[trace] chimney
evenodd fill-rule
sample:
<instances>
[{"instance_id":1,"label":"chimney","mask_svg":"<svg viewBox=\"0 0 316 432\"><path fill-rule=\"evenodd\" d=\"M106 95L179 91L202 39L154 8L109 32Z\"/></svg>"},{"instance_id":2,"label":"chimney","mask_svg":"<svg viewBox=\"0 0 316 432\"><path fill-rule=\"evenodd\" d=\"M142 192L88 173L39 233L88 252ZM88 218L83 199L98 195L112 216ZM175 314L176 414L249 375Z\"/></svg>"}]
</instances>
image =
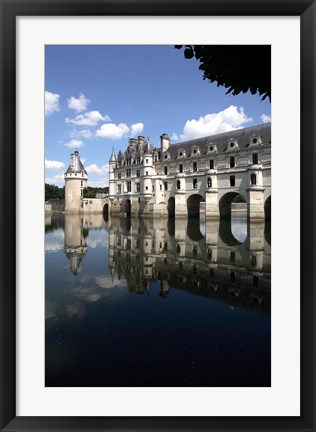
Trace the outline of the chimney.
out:
<instances>
[{"instance_id":1,"label":"chimney","mask_svg":"<svg viewBox=\"0 0 316 432\"><path fill-rule=\"evenodd\" d=\"M162 152L163 152L167 151L170 145L170 140L168 134L165 133L160 136L161 144L161 148Z\"/></svg>"}]
</instances>

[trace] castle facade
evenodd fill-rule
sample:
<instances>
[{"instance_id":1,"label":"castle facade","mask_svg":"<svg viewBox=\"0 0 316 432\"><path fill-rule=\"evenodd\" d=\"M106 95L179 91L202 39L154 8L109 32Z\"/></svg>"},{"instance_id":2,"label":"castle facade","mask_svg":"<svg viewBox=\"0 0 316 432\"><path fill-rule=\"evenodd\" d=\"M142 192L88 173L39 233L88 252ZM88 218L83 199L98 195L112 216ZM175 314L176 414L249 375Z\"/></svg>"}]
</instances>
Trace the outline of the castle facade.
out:
<instances>
[{"instance_id":1,"label":"castle facade","mask_svg":"<svg viewBox=\"0 0 316 432\"><path fill-rule=\"evenodd\" d=\"M167 134L160 135L160 145L155 146L142 136L131 138L125 151L119 151L117 156L113 149L109 162L109 196L101 199L86 199L82 197L82 188L86 186L87 175L80 160L78 152L73 153L74 159L65 174L66 192L65 211L94 212L107 212L113 215L164 216L186 217L196 215L203 211L206 217L216 219L230 216L232 202L244 202L247 209L248 220L257 221L270 217L271 205L271 124L269 123L174 144L171 144Z\"/></svg>"}]
</instances>

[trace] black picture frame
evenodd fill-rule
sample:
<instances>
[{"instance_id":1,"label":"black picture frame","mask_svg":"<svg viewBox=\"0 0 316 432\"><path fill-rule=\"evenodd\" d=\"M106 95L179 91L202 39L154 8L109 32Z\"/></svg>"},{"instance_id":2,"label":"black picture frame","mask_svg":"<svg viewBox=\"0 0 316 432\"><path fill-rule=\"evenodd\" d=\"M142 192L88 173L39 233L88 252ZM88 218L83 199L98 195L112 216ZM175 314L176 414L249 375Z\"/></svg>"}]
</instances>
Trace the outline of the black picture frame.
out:
<instances>
[{"instance_id":1,"label":"black picture frame","mask_svg":"<svg viewBox=\"0 0 316 432\"><path fill-rule=\"evenodd\" d=\"M0 326L1 347L0 352L0 393L1 397L0 412L0 431L128 431L132 430L161 431L191 430L234 431L240 430L263 431L316 431L315 410L315 360L315 267L314 263L315 243L315 195L316 191L315 170L315 118L316 36L316 6L314 1L286 0L273 1L269 0L219 0L215 1L207 0L171 0L167 1L103 0L64 1L52 0L0 0L1 56L0 60L1 84L0 90L1 118L0 174L1 178L0 241L0 293L1 297ZM301 205L301 259L300 264L301 280L301 415L297 417L77 417L16 417L16 239L16 148L15 144L16 130L15 118L16 112L16 16L76 16L122 15L131 16L199 16L203 15L224 16L299 16L301 24L301 173L301 201L292 205ZM280 144L286 147L286 142Z\"/></svg>"}]
</instances>

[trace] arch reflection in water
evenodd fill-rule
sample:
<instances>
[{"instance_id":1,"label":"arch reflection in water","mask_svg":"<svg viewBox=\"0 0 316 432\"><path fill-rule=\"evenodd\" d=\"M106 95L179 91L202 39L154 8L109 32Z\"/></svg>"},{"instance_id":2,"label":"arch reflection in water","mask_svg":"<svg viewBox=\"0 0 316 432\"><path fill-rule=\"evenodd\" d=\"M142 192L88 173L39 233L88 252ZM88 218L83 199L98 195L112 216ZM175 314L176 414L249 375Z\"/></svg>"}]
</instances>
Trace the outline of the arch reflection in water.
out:
<instances>
[{"instance_id":1,"label":"arch reflection in water","mask_svg":"<svg viewBox=\"0 0 316 432\"><path fill-rule=\"evenodd\" d=\"M248 224L245 241L232 235L237 233L233 224L227 225L226 221L211 221L200 218L176 220L172 218L166 219L108 218L103 215L54 215L46 221L46 379L45 386L270 386L270 244L265 238L269 229L264 223Z\"/></svg>"},{"instance_id":2,"label":"arch reflection in water","mask_svg":"<svg viewBox=\"0 0 316 432\"><path fill-rule=\"evenodd\" d=\"M205 221L205 236L200 232L199 218L191 218L179 221L169 221L170 225L174 223L174 231L165 229L165 221L161 219L132 219L131 228L128 234L124 228L125 220L112 218L109 227L109 264L118 276L126 279L130 291L139 294L150 291L150 285L158 282L163 288L165 298L171 289L182 289L195 294L207 297L220 299L231 305L238 305L245 308L256 309L261 313L270 314L270 247L264 240L264 223L258 223L245 225L239 219L237 223L237 230L243 227L239 232L244 242L240 243L233 235L229 220L217 221Z\"/></svg>"}]
</instances>

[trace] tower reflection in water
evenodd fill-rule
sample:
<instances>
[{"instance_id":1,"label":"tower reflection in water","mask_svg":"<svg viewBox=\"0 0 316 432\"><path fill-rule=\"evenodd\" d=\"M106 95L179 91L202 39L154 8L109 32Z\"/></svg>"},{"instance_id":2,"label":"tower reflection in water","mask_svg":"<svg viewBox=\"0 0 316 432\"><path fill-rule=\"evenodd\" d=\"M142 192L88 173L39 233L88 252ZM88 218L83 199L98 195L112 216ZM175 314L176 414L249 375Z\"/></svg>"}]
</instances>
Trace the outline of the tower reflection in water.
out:
<instances>
[{"instance_id":1,"label":"tower reflection in water","mask_svg":"<svg viewBox=\"0 0 316 432\"><path fill-rule=\"evenodd\" d=\"M46 271L45 294L46 306L45 385L66 387L89 386L271 386L270 278L271 266L270 223L249 224L245 219L214 221L194 219L171 219L105 218L101 215L70 215L54 214L45 218L46 240Z\"/></svg>"}]
</instances>

